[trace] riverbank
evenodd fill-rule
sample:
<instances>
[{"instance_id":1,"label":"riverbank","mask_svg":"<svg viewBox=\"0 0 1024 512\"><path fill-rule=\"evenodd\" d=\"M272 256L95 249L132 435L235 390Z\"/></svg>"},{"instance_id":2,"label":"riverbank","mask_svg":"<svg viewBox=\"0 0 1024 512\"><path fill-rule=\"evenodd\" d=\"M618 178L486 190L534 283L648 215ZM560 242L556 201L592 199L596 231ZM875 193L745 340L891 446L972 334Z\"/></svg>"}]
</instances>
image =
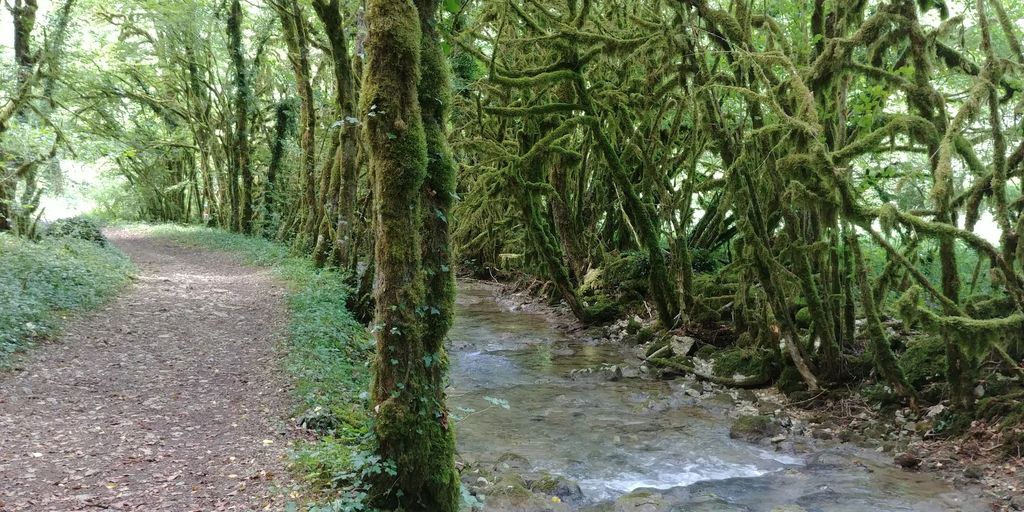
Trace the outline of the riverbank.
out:
<instances>
[{"instance_id":1,"label":"riverbank","mask_svg":"<svg viewBox=\"0 0 1024 512\"><path fill-rule=\"evenodd\" d=\"M465 283L460 290L460 307L452 338L452 401L456 408L473 410L459 424L460 451L465 465L463 479L470 491L486 500L488 510L652 510L743 510L747 511L796 510L991 510L991 500L982 482L947 482L938 473L904 470L892 462L894 454L881 444L845 442L836 424L814 414L825 409L802 409L773 389L732 390L688 376L667 375L644 364L639 347L624 343L618 327L581 328L563 311L492 283Z\"/></svg>"}]
</instances>

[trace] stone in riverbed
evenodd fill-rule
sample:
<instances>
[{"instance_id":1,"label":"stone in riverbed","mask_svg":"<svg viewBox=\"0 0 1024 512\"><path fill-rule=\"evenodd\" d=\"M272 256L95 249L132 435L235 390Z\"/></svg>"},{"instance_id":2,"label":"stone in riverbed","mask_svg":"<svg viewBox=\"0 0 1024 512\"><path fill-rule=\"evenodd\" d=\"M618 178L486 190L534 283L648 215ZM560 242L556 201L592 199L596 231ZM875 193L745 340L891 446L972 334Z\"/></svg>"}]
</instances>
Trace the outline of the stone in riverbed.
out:
<instances>
[{"instance_id":1,"label":"stone in riverbed","mask_svg":"<svg viewBox=\"0 0 1024 512\"><path fill-rule=\"evenodd\" d=\"M693 348L696 342L695 338L688 336L680 336L672 335L669 341L669 345L673 353L677 356L684 357L689 355Z\"/></svg>"},{"instance_id":2,"label":"stone in riverbed","mask_svg":"<svg viewBox=\"0 0 1024 512\"><path fill-rule=\"evenodd\" d=\"M559 475L554 475L545 472L534 475L528 475L525 479L528 488L535 493L541 493L550 497L557 497L561 501L571 503L582 501L583 497L582 491L578 483L563 476Z\"/></svg>"},{"instance_id":3,"label":"stone in riverbed","mask_svg":"<svg viewBox=\"0 0 1024 512\"><path fill-rule=\"evenodd\" d=\"M737 439L753 443L757 443L764 439L768 439L776 436L782 434L782 428L769 417L761 415L747 415L738 417L730 429L730 438Z\"/></svg>"},{"instance_id":4,"label":"stone in riverbed","mask_svg":"<svg viewBox=\"0 0 1024 512\"><path fill-rule=\"evenodd\" d=\"M898 455L894 458L894 462L899 466L905 469L915 469L919 467L922 461L920 458L915 455L907 452Z\"/></svg>"},{"instance_id":5,"label":"stone in riverbed","mask_svg":"<svg viewBox=\"0 0 1024 512\"><path fill-rule=\"evenodd\" d=\"M963 473L966 478L973 480L978 480L982 479L985 475L984 467L978 464L968 464L964 469Z\"/></svg>"},{"instance_id":6,"label":"stone in riverbed","mask_svg":"<svg viewBox=\"0 0 1024 512\"><path fill-rule=\"evenodd\" d=\"M669 505L661 495L656 493L644 490L636 490L617 499L614 508L614 512L669 512Z\"/></svg>"},{"instance_id":7,"label":"stone in riverbed","mask_svg":"<svg viewBox=\"0 0 1024 512\"><path fill-rule=\"evenodd\" d=\"M511 452L506 452L497 459L494 465L494 469L495 473L503 473L513 471L528 471L531 467L529 460L522 456Z\"/></svg>"}]
</instances>

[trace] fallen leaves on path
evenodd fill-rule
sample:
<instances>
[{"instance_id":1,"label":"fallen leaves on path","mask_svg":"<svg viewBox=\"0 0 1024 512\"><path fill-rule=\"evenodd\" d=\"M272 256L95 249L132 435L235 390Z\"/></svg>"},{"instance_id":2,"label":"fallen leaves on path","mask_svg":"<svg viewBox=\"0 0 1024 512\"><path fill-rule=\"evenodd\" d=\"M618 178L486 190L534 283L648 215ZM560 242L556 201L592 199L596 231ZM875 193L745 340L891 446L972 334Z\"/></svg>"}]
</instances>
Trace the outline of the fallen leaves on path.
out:
<instances>
[{"instance_id":1,"label":"fallen leaves on path","mask_svg":"<svg viewBox=\"0 0 1024 512\"><path fill-rule=\"evenodd\" d=\"M72 322L58 342L35 348L18 366L20 371L0 375L0 511L72 511L101 509L152 511L234 511L283 510L292 484L287 478L286 459L292 433L287 417L290 407L287 380L281 372L282 348L278 335L284 323L284 291L267 273L239 264L231 255L188 248L128 231L111 233L111 240L125 251L141 270L134 286L101 310Z\"/></svg>"}]
</instances>

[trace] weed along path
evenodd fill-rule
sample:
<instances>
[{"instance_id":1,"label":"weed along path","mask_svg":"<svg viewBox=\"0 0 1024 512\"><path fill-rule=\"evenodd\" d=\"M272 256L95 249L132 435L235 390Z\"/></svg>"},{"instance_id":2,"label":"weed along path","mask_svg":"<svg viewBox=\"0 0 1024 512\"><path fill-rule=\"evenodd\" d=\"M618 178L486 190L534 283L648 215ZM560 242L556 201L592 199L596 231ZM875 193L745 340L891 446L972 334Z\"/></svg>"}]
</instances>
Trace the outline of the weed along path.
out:
<instances>
[{"instance_id":1,"label":"weed along path","mask_svg":"<svg viewBox=\"0 0 1024 512\"><path fill-rule=\"evenodd\" d=\"M286 472L290 403L288 380L281 371L282 348L278 335L285 322L284 291L265 270L247 268L230 255L185 247L129 231L110 232L111 241L128 254L140 270L137 281L106 307L73 321L57 343L36 347L11 371L0 373L0 511L72 511L104 509L150 511L238 511L283 509L291 486Z\"/></svg>"}]
</instances>

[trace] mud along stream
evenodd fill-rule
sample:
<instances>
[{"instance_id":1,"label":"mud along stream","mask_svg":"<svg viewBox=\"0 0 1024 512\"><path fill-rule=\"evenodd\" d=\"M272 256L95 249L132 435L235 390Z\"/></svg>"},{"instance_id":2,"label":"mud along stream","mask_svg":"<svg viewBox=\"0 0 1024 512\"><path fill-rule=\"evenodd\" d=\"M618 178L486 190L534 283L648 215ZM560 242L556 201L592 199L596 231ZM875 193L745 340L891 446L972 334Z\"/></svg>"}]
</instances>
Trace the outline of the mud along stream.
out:
<instances>
[{"instance_id":1,"label":"mud along stream","mask_svg":"<svg viewBox=\"0 0 1024 512\"><path fill-rule=\"evenodd\" d=\"M819 511L826 512L987 510L984 504L929 475L902 471L891 464L891 457L843 444L806 440L753 443L730 439L728 430L739 408L753 406L726 392L703 393L701 383L682 379L673 381L633 378L609 379L601 373L583 375L572 371L606 365L636 366L637 360L618 344L595 344L570 338L542 314L514 310L494 299L495 288L484 283L461 282L456 323L451 333L452 384L451 401L459 420L457 433L460 455L467 463L468 486L488 496L483 510L695 511ZM546 481L540 490L535 482L539 479Z\"/></svg>"}]
</instances>

